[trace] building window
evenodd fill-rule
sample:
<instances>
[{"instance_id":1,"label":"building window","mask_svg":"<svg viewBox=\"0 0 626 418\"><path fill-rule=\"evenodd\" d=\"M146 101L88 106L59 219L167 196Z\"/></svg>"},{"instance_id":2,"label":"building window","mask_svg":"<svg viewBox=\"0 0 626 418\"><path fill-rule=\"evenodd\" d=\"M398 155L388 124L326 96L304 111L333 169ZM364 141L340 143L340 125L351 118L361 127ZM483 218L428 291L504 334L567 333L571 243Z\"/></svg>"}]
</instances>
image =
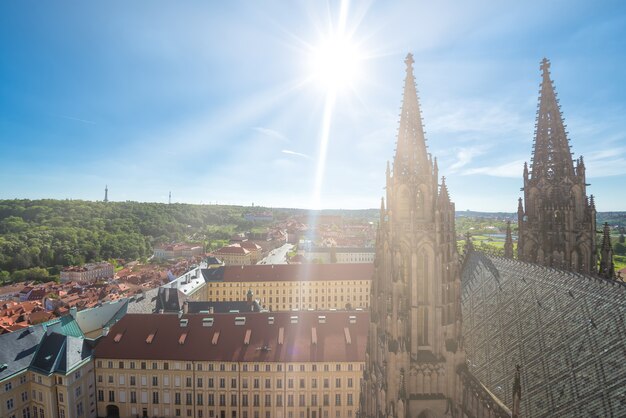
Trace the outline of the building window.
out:
<instances>
[{"instance_id":1,"label":"building window","mask_svg":"<svg viewBox=\"0 0 626 418\"><path fill-rule=\"evenodd\" d=\"M158 386L158 376L153 376L152 379L152 385L154 386Z\"/></svg>"},{"instance_id":2,"label":"building window","mask_svg":"<svg viewBox=\"0 0 626 418\"><path fill-rule=\"evenodd\" d=\"M220 378L219 382L219 386L220 388L224 388L226 387L225 382L225 378Z\"/></svg>"},{"instance_id":3,"label":"building window","mask_svg":"<svg viewBox=\"0 0 626 418\"><path fill-rule=\"evenodd\" d=\"M294 383L293 379L289 378L291 379L288 379L288 387L289 389L293 389L294 387Z\"/></svg>"},{"instance_id":4,"label":"building window","mask_svg":"<svg viewBox=\"0 0 626 418\"><path fill-rule=\"evenodd\" d=\"M12 398L6 401L6 406L7 410L9 410L13 409L14 405L14 402Z\"/></svg>"},{"instance_id":5,"label":"building window","mask_svg":"<svg viewBox=\"0 0 626 418\"><path fill-rule=\"evenodd\" d=\"M158 364L155 362L153 362L152 365L152 369L158 369Z\"/></svg>"},{"instance_id":6,"label":"building window","mask_svg":"<svg viewBox=\"0 0 626 418\"><path fill-rule=\"evenodd\" d=\"M197 378L197 386L198 388L202 388L203 386L203 379L201 378Z\"/></svg>"},{"instance_id":7,"label":"building window","mask_svg":"<svg viewBox=\"0 0 626 418\"><path fill-rule=\"evenodd\" d=\"M324 378L324 386L323 384L324 389L328 389L329 387L329 380L328 378Z\"/></svg>"},{"instance_id":8,"label":"building window","mask_svg":"<svg viewBox=\"0 0 626 418\"><path fill-rule=\"evenodd\" d=\"M276 387L279 389L282 389L282 379L277 379L276 383Z\"/></svg>"},{"instance_id":9,"label":"building window","mask_svg":"<svg viewBox=\"0 0 626 418\"><path fill-rule=\"evenodd\" d=\"M25 391L21 393L21 398L22 402L24 402L28 400L28 393L29 392ZM79 389L78 387L77 390Z\"/></svg>"},{"instance_id":10,"label":"building window","mask_svg":"<svg viewBox=\"0 0 626 418\"><path fill-rule=\"evenodd\" d=\"M276 406L281 407L283 406L283 401L282 394L277 394L276 397Z\"/></svg>"},{"instance_id":11,"label":"building window","mask_svg":"<svg viewBox=\"0 0 626 418\"><path fill-rule=\"evenodd\" d=\"M192 379L191 377L187 377L186 380L186 387L192 387Z\"/></svg>"},{"instance_id":12,"label":"building window","mask_svg":"<svg viewBox=\"0 0 626 418\"><path fill-rule=\"evenodd\" d=\"M300 394L299 397L299 406L303 407L304 405L305 407L305 396L304 394Z\"/></svg>"},{"instance_id":13,"label":"building window","mask_svg":"<svg viewBox=\"0 0 626 418\"><path fill-rule=\"evenodd\" d=\"M120 369L124 369L124 362L122 361L120 361L118 365L119 370Z\"/></svg>"},{"instance_id":14,"label":"building window","mask_svg":"<svg viewBox=\"0 0 626 418\"><path fill-rule=\"evenodd\" d=\"M348 393L347 396L347 404L348 406L352 406L353 404L353 395L350 393Z\"/></svg>"},{"instance_id":15,"label":"building window","mask_svg":"<svg viewBox=\"0 0 626 418\"><path fill-rule=\"evenodd\" d=\"M324 394L323 397L323 406L329 406L329 396L328 394Z\"/></svg>"},{"instance_id":16,"label":"building window","mask_svg":"<svg viewBox=\"0 0 626 418\"><path fill-rule=\"evenodd\" d=\"M347 381L347 386L350 388L354 387L353 386L353 380L352 378L348 378Z\"/></svg>"},{"instance_id":17,"label":"building window","mask_svg":"<svg viewBox=\"0 0 626 418\"><path fill-rule=\"evenodd\" d=\"M193 400L192 399L192 394L190 393L186 393L186 405L191 405Z\"/></svg>"},{"instance_id":18,"label":"building window","mask_svg":"<svg viewBox=\"0 0 626 418\"><path fill-rule=\"evenodd\" d=\"M181 403L181 396L180 392L176 392L175 395L175 403L176 405L180 405Z\"/></svg>"},{"instance_id":19,"label":"building window","mask_svg":"<svg viewBox=\"0 0 626 418\"><path fill-rule=\"evenodd\" d=\"M293 407L294 405L294 399L293 394L288 394L287 397L288 397L287 402L287 406L289 407Z\"/></svg>"},{"instance_id":20,"label":"building window","mask_svg":"<svg viewBox=\"0 0 626 418\"><path fill-rule=\"evenodd\" d=\"M62 392L60 392L58 398L59 398L59 402L62 403L64 402L64 397Z\"/></svg>"},{"instance_id":21,"label":"building window","mask_svg":"<svg viewBox=\"0 0 626 418\"><path fill-rule=\"evenodd\" d=\"M111 390L109 392L109 402L115 402L115 392Z\"/></svg>"},{"instance_id":22,"label":"building window","mask_svg":"<svg viewBox=\"0 0 626 418\"><path fill-rule=\"evenodd\" d=\"M220 394L219 397L219 406L226 406L226 395L224 394Z\"/></svg>"},{"instance_id":23,"label":"building window","mask_svg":"<svg viewBox=\"0 0 626 418\"><path fill-rule=\"evenodd\" d=\"M340 388L341 386L341 378L336 378L336 382L335 386L336 388Z\"/></svg>"},{"instance_id":24,"label":"building window","mask_svg":"<svg viewBox=\"0 0 626 418\"><path fill-rule=\"evenodd\" d=\"M214 401L214 394L210 393L208 395L207 405L210 406L214 406L215 402Z\"/></svg>"},{"instance_id":25,"label":"building window","mask_svg":"<svg viewBox=\"0 0 626 418\"><path fill-rule=\"evenodd\" d=\"M257 378L256 377L253 381L253 388L255 389L259 389L259 379Z\"/></svg>"},{"instance_id":26,"label":"building window","mask_svg":"<svg viewBox=\"0 0 626 418\"><path fill-rule=\"evenodd\" d=\"M82 416L83 414L83 403L81 402L79 402L76 407L77 412L77 416Z\"/></svg>"},{"instance_id":27,"label":"building window","mask_svg":"<svg viewBox=\"0 0 626 418\"><path fill-rule=\"evenodd\" d=\"M311 382L311 387L314 389L318 388L317 387L317 379L315 378L313 378Z\"/></svg>"},{"instance_id":28,"label":"building window","mask_svg":"<svg viewBox=\"0 0 626 418\"><path fill-rule=\"evenodd\" d=\"M100 402L104 402L104 391L102 390L98 390L98 401Z\"/></svg>"},{"instance_id":29,"label":"building window","mask_svg":"<svg viewBox=\"0 0 626 418\"><path fill-rule=\"evenodd\" d=\"M231 388L236 389L237 387L237 380L234 378L232 378L231 381Z\"/></svg>"},{"instance_id":30,"label":"building window","mask_svg":"<svg viewBox=\"0 0 626 418\"><path fill-rule=\"evenodd\" d=\"M271 379L265 379L265 387L266 389L270 389L271 387Z\"/></svg>"},{"instance_id":31,"label":"building window","mask_svg":"<svg viewBox=\"0 0 626 418\"><path fill-rule=\"evenodd\" d=\"M253 406L256 407L260 406L260 398L259 394L254 394L253 397Z\"/></svg>"},{"instance_id":32,"label":"building window","mask_svg":"<svg viewBox=\"0 0 626 418\"><path fill-rule=\"evenodd\" d=\"M237 395L235 394L231 394L231 406L235 407L236 405L237 407Z\"/></svg>"},{"instance_id":33,"label":"building window","mask_svg":"<svg viewBox=\"0 0 626 418\"><path fill-rule=\"evenodd\" d=\"M137 403L136 394L136 392L135 391L131 391L130 394L130 403Z\"/></svg>"},{"instance_id":34,"label":"building window","mask_svg":"<svg viewBox=\"0 0 626 418\"><path fill-rule=\"evenodd\" d=\"M136 384L136 377L134 376L130 376L130 384L131 386L135 386Z\"/></svg>"},{"instance_id":35,"label":"building window","mask_svg":"<svg viewBox=\"0 0 626 418\"><path fill-rule=\"evenodd\" d=\"M197 405L201 406L202 404L203 406L203 395L200 393L197 394L197 399L196 401Z\"/></svg>"},{"instance_id":36,"label":"building window","mask_svg":"<svg viewBox=\"0 0 626 418\"><path fill-rule=\"evenodd\" d=\"M340 406L341 404L341 394L336 394L335 397L335 406Z\"/></svg>"}]
</instances>

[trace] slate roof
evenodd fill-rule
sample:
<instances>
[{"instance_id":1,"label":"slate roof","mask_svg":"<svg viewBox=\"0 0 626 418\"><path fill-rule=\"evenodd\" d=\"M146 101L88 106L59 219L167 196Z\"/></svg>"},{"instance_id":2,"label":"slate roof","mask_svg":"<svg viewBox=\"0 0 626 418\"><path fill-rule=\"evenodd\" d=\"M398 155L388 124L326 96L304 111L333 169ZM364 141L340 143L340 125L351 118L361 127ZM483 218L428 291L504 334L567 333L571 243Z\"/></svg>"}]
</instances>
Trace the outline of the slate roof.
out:
<instances>
[{"instance_id":1,"label":"slate roof","mask_svg":"<svg viewBox=\"0 0 626 418\"><path fill-rule=\"evenodd\" d=\"M155 288L149 290L142 294L138 294L131 297L130 296L127 311L129 313L151 313L155 312L156 302L158 294L159 288Z\"/></svg>"},{"instance_id":2,"label":"slate roof","mask_svg":"<svg viewBox=\"0 0 626 418\"><path fill-rule=\"evenodd\" d=\"M45 332L43 325L40 324L10 333L0 335L0 364L6 364L7 368L0 371L0 381L29 367L36 353L40 341Z\"/></svg>"},{"instance_id":3,"label":"slate roof","mask_svg":"<svg viewBox=\"0 0 626 418\"><path fill-rule=\"evenodd\" d=\"M204 315L200 314L183 315L181 319L189 321L182 327L178 315L150 315L128 314L113 327L108 335L96 347L95 354L96 358L164 360L256 362L364 362L370 316L368 312L307 311L294 313L288 312ZM237 325L235 318L245 318L242 325Z\"/></svg>"},{"instance_id":4,"label":"slate roof","mask_svg":"<svg viewBox=\"0 0 626 418\"><path fill-rule=\"evenodd\" d=\"M165 312L177 312L183 309L183 304L186 299L185 295L176 288L162 287L158 288L155 310L156 312L160 312L162 310Z\"/></svg>"},{"instance_id":5,"label":"slate roof","mask_svg":"<svg viewBox=\"0 0 626 418\"><path fill-rule=\"evenodd\" d=\"M626 416L626 368L624 364L626 353L626 285L617 281L598 278L472 251L464 262L462 273L462 300L463 332L468 368L487 388L510 407L512 403L511 386L516 364L521 364L522 393L521 415L530 417L601 416Z\"/></svg>"}]
</instances>

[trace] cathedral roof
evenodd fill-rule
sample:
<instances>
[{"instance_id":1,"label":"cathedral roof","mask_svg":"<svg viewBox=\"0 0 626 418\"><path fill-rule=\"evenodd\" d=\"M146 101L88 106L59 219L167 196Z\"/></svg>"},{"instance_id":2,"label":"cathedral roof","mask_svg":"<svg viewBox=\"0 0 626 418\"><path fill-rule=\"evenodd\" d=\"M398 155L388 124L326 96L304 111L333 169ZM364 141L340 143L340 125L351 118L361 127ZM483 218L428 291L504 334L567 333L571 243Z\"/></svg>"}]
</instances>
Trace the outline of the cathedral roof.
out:
<instances>
[{"instance_id":1,"label":"cathedral roof","mask_svg":"<svg viewBox=\"0 0 626 418\"><path fill-rule=\"evenodd\" d=\"M620 282L565 271L472 251L465 260L462 275L462 305L464 342L469 370L491 391L508 405L512 405L511 380L517 364L521 364L522 416L542 417L563 416L622 416L626 410L626 369L623 364L626 347L626 285Z\"/></svg>"}]
</instances>

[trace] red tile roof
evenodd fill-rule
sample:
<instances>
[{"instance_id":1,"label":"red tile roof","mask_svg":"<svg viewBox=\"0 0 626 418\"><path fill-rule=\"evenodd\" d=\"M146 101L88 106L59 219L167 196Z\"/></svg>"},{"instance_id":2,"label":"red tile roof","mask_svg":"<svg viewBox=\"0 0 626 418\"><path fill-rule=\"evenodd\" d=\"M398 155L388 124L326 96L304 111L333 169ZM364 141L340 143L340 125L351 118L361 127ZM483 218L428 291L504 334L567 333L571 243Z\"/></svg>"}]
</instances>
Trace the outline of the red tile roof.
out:
<instances>
[{"instance_id":1,"label":"red tile roof","mask_svg":"<svg viewBox=\"0 0 626 418\"><path fill-rule=\"evenodd\" d=\"M361 311L301 311L291 312L220 314L189 314L181 317L188 320L186 327L181 325L177 314L128 314L115 324L107 336L97 345L95 353L96 358L162 360L256 362L364 362L370 313ZM236 325L236 318L245 318L242 325ZM209 321L203 318L213 318L212 326L207 326ZM145 342L154 333L152 344Z\"/></svg>"},{"instance_id":2,"label":"red tile roof","mask_svg":"<svg viewBox=\"0 0 626 418\"><path fill-rule=\"evenodd\" d=\"M232 266L228 266L224 267L224 276L223 281L227 282L260 281L336 281L371 280L374 269L373 263L348 263L344 264L292 264L270 265Z\"/></svg>"}]
</instances>

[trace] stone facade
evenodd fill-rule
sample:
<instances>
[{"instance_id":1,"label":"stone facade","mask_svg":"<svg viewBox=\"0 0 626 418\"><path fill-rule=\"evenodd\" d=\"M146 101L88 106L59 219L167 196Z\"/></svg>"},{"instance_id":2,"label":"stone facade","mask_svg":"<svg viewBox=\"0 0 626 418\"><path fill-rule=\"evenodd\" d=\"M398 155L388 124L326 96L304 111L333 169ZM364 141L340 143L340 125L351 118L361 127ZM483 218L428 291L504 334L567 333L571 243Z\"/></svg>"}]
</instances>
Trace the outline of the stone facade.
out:
<instances>
[{"instance_id":1,"label":"stone facade","mask_svg":"<svg viewBox=\"0 0 626 418\"><path fill-rule=\"evenodd\" d=\"M439 185L437 162L427 152L417 94L412 70L413 58L409 53L405 61L407 66L402 109L393 173L387 168L387 206L382 202L371 296L371 320L362 405L363 417L421 417L442 416L447 413L457 414L461 400L462 388L457 370L465 361L460 344L460 280L454 221L455 212L454 205L450 200L444 178Z\"/></svg>"}]
</instances>

